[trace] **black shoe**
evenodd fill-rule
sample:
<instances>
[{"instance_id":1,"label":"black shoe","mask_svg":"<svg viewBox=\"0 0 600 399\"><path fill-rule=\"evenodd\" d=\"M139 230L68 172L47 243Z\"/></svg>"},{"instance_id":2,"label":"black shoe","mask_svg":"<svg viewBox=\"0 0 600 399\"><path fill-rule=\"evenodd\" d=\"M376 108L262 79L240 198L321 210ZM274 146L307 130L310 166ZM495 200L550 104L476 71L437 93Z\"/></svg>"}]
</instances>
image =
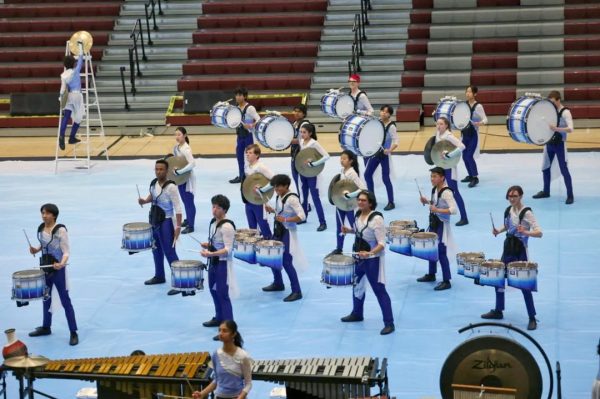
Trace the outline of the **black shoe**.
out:
<instances>
[{"instance_id":1,"label":"black shoe","mask_svg":"<svg viewBox=\"0 0 600 399\"><path fill-rule=\"evenodd\" d=\"M469 223L468 219L461 219L454 225L459 226L463 226L469 224Z\"/></svg>"},{"instance_id":2,"label":"black shoe","mask_svg":"<svg viewBox=\"0 0 600 399\"><path fill-rule=\"evenodd\" d=\"M182 227L188 227L188 223L187 219L184 219L183 223L182 221Z\"/></svg>"},{"instance_id":3,"label":"black shoe","mask_svg":"<svg viewBox=\"0 0 600 399\"><path fill-rule=\"evenodd\" d=\"M328 254L327 256L336 255L340 255L344 252L340 249L336 249L338 248L335 249Z\"/></svg>"},{"instance_id":4,"label":"black shoe","mask_svg":"<svg viewBox=\"0 0 600 399\"><path fill-rule=\"evenodd\" d=\"M70 137L68 143L71 144L76 144L80 142L81 142L81 140L75 137Z\"/></svg>"},{"instance_id":5,"label":"black shoe","mask_svg":"<svg viewBox=\"0 0 600 399\"><path fill-rule=\"evenodd\" d=\"M176 289L172 289L168 291L167 295L171 296L176 295L181 293L182 291Z\"/></svg>"},{"instance_id":6,"label":"black shoe","mask_svg":"<svg viewBox=\"0 0 600 399\"><path fill-rule=\"evenodd\" d=\"M182 291L182 296L184 297L191 296L195 296L196 292L192 290L193 291Z\"/></svg>"},{"instance_id":7,"label":"black shoe","mask_svg":"<svg viewBox=\"0 0 600 399\"><path fill-rule=\"evenodd\" d=\"M60 136L59 139L59 147L61 150L65 150L65 140L63 136Z\"/></svg>"},{"instance_id":8,"label":"black shoe","mask_svg":"<svg viewBox=\"0 0 600 399\"><path fill-rule=\"evenodd\" d=\"M350 313L350 314L346 316L341 318L341 321L344 322L358 322L363 321L364 317L360 317L352 313Z\"/></svg>"},{"instance_id":9,"label":"black shoe","mask_svg":"<svg viewBox=\"0 0 600 399\"><path fill-rule=\"evenodd\" d=\"M471 176L467 176L461 180L461 182L466 183L471 182L472 178Z\"/></svg>"},{"instance_id":10,"label":"black shoe","mask_svg":"<svg viewBox=\"0 0 600 399\"><path fill-rule=\"evenodd\" d=\"M291 302L296 301L302 299L302 294L298 292L293 292L282 300L285 302Z\"/></svg>"},{"instance_id":11,"label":"black shoe","mask_svg":"<svg viewBox=\"0 0 600 399\"><path fill-rule=\"evenodd\" d=\"M212 339L214 340L212 341L219 341L220 339L219 340L219 335L215 335Z\"/></svg>"},{"instance_id":12,"label":"black shoe","mask_svg":"<svg viewBox=\"0 0 600 399\"><path fill-rule=\"evenodd\" d=\"M306 219L301 221L300 221L295 224L297 225L303 224L307 223Z\"/></svg>"},{"instance_id":13,"label":"black shoe","mask_svg":"<svg viewBox=\"0 0 600 399\"><path fill-rule=\"evenodd\" d=\"M165 278L159 278L155 276L154 277L144 282L145 285L150 285L161 284L165 283Z\"/></svg>"},{"instance_id":14,"label":"black shoe","mask_svg":"<svg viewBox=\"0 0 600 399\"><path fill-rule=\"evenodd\" d=\"M385 211L387 211L391 210L395 208L395 204L393 202L389 202L384 208Z\"/></svg>"},{"instance_id":15,"label":"black shoe","mask_svg":"<svg viewBox=\"0 0 600 399\"><path fill-rule=\"evenodd\" d=\"M479 181L478 177L473 177L471 181L469 182L468 187L471 188L475 187L479 182Z\"/></svg>"},{"instance_id":16,"label":"black shoe","mask_svg":"<svg viewBox=\"0 0 600 399\"><path fill-rule=\"evenodd\" d=\"M527 328L527 330L536 330L537 328L537 322L535 318L530 318Z\"/></svg>"},{"instance_id":17,"label":"black shoe","mask_svg":"<svg viewBox=\"0 0 600 399\"><path fill-rule=\"evenodd\" d=\"M387 335L395 331L395 327L393 324L385 326L380 332L380 335Z\"/></svg>"},{"instance_id":18,"label":"black shoe","mask_svg":"<svg viewBox=\"0 0 600 399\"><path fill-rule=\"evenodd\" d=\"M34 331L30 332L29 335L30 337L34 337L50 335L51 333L51 328L47 327L37 327Z\"/></svg>"},{"instance_id":19,"label":"black shoe","mask_svg":"<svg viewBox=\"0 0 600 399\"><path fill-rule=\"evenodd\" d=\"M220 325L220 321L213 317L212 319L202 323L203 326L206 327L217 327Z\"/></svg>"},{"instance_id":20,"label":"black shoe","mask_svg":"<svg viewBox=\"0 0 600 399\"><path fill-rule=\"evenodd\" d=\"M277 285L274 283L271 284L262 288L263 291L268 292L284 291L285 289L284 285Z\"/></svg>"},{"instance_id":21,"label":"black shoe","mask_svg":"<svg viewBox=\"0 0 600 399\"><path fill-rule=\"evenodd\" d=\"M70 346L74 346L78 344L79 343L78 336L77 332L71 332L70 337L69 344Z\"/></svg>"},{"instance_id":22,"label":"black shoe","mask_svg":"<svg viewBox=\"0 0 600 399\"><path fill-rule=\"evenodd\" d=\"M550 194L543 191L539 191L538 193L532 196L532 198L537 199L546 198L550 197Z\"/></svg>"},{"instance_id":23,"label":"black shoe","mask_svg":"<svg viewBox=\"0 0 600 399\"><path fill-rule=\"evenodd\" d=\"M481 315L481 318L486 319L499 320L503 319L503 312L498 310L493 309L488 312L484 314Z\"/></svg>"},{"instance_id":24,"label":"black shoe","mask_svg":"<svg viewBox=\"0 0 600 399\"><path fill-rule=\"evenodd\" d=\"M433 274L425 274L425 275L417 279L417 282L432 282L436 281L436 276Z\"/></svg>"},{"instance_id":25,"label":"black shoe","mask_svg":"<svg viewBox=\"0 0 600 399\"><path fill-rule=\"evenodd\" d=\"M181 232L181 234L187 234L192 233L194 232L194 228L192 228L188 226L189 227L185 227Z\"/></svg>"},{"instance_id":26,"label":"black shoe","mask_svg":"<svg viewBox=\"0 0 600 399\"><path fill-rule=\"evenodd\" d=\"M565 204L569 205L574 203L574 197L568 197L565 202Z\"/></svg>"},{"instance_id":27,"label":"black shoe","mask_svg":"<svg viewBox=\"0 0 600 399\"><path fill-rule=\"evenodd\" d=\"M233 184L240 183L241 181L240 177L238 176L234 178L230 180L229 179L229 183Z\"/></svg>"},{"instance_id":28,"label":"black shoe","mask_svg":"<svg viewBox=\"0 0 600 399\"><path fill-rule=\"evenodd\" d=\"M321 232L327 229L327 225L324 223L322 223L322 225L321 223L317 229L317 232Z\"/></svg>"},{"instance_id":29,"label":"black shoe","mask_svg":"<svg viewBox=\"0 0 600 399\"><path fill-rule=\"evenodd\" d=\"M451 283L448 281L442 281L434 287L435 292L436 291L439 291L446 290L451 288Z\"/></svg>"}]
</instances>

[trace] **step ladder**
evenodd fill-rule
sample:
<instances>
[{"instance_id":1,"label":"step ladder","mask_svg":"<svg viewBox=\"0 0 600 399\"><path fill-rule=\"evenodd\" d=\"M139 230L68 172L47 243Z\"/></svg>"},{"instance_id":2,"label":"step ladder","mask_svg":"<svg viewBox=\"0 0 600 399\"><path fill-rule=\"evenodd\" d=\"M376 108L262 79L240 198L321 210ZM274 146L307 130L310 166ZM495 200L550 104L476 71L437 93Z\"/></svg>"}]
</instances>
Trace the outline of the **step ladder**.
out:
<instances>
[{"instance_id":1,"label":"step ladder","mask_svg":"<svg viewBox=\"0 0 600 399\"><path fill-rule=\"evenodd\" d=\"M75 168L88 170L92 167L91 160L92 156L96 156L100 157L104 155L108 161L109 157L96 85L92 60L90 52L84 52L82 46L80 46L80 56L84 56L84 64L80 73L80 77L82 82L81 91L84 101L84 115L79 128L78 134L81 140L80 142L75 144L70 151L70 155L58 156L61 151L59 147L60 128L63 117L64 109L60 106L59 118L56 142L55 165L55 173L58 173L58 166L59 162L68 161L75 161L83 163ZM65 133L65 145L68 145L68 137L73 121L69 121ZM97 137L101 138L101 143L94 147L92 146L91 137ZM66 41L65 55L70 55L69 45L69 41ZM64 152L69 153L69 147L67 147ZM92 153L97 151L101 151L96 155Z\"/></svg>"}]
</instances>

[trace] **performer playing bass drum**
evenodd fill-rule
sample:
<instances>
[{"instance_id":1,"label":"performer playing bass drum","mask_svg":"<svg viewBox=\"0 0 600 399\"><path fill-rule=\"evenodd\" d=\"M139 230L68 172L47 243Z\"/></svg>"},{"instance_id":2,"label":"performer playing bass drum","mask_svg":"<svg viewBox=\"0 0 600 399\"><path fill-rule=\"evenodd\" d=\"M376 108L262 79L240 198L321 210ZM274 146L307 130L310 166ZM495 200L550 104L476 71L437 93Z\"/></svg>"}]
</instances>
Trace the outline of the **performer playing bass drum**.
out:
<instances>
[{"instance_id":1,"label":"performer playing bass drum","mask_svg":"<svg viewBox=\"0 0 600 399\"><path fill-rule=\"evenodd\" d=\"M183 229L181 234L186 234L194 232L196 208L194 202L196 182L196 178L194 173L195 163L192 150L189 144L189 138L185 127L178 127L175 132L175 138L177 143L173 150L174 156L182 156L186 158L188 164L183 168L174 170L175 176L189 172L186 182L178 186L178 190L186 212L186 218L182 225Z\"/></svg>"},{"instance_id":2,"label":"performer playing bass drum","mask_svg":"<svg viewBox=\"0 0 600 399\"><path fill-rule=\"evenodd\" d=\"M350 88L350 95L354 102L354 112L360 114L372 116L374 110L368 98L366 93L359 88L360 83L361 79L359 74L354 74L349 77L348 83Z\"/></svg>"},{"instance_id":3,"label":"performer playing bass drum","mask_svg":"<svg viewBox=\"0 0 600 399\"><path fill-rule=\"evenodd\" d=\"M236 148L236 157L238 165L238 176L230 180L229 183L241 183L244 175L244 157L246 146L253 144L253 132L254 126L260 119L255 107L247 102L248 94L248 90L243 87L238 87L235 92L235 100L239 109L242 111L242 121L236 130L237 137Z\"/></svg>"},{"instance_id":4,"label":"performer playing bass drum","mask_svg":"<svg viewBox=\"0 0 600 399\"><path fill-rule=\"evenodd\" d=\"M475 86L471 85L466 88L465 96L470 109L470 119L469 123L465 128L461 130L462 136L462 141L465 146L463 153L463 159L468 175L460 182L468 182L468 188L475 187L479 182L477 165L474 158L478 156L480 143L479 138L479 127L483 125L487 124L487 118L482 105L476 101L476 96L479 89Z\"/></svg>"}]
</instances>

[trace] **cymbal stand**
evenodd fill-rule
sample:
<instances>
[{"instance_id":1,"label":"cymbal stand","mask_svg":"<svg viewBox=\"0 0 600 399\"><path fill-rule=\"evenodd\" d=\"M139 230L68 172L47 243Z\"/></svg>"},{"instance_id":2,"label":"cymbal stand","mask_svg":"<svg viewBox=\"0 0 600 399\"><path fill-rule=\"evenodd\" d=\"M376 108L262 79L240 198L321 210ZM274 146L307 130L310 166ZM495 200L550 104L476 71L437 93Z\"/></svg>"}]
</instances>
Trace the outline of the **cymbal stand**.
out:
<instances>
[{"instance_id":1,"label":"cymbal stand","mask_svg":"<svg viewBox=\"0 0 600 399\"><path fill-rule=\"evenodd\" d=\"M0 387L1 385L0 395L3 395L3 398L5 399L7 398L6 387L6 372L2 369L0 369Z\"/></svg>"},{"instance_id":2,"label":"cymbal stand","mask_svg":"<svg viewBox=\"0 0 600 399\"><path fill-rule=\"evenodd\" d=\"M14 371L16 377L19 382L19 399L34 399L34 393L50 399L60 399L55 397L34 389L33 384L34 378L32 373L29 369L25 369L23 373ZM27 384L25 387L25 381L26 380Z\"/></svg>"}]
</instances>

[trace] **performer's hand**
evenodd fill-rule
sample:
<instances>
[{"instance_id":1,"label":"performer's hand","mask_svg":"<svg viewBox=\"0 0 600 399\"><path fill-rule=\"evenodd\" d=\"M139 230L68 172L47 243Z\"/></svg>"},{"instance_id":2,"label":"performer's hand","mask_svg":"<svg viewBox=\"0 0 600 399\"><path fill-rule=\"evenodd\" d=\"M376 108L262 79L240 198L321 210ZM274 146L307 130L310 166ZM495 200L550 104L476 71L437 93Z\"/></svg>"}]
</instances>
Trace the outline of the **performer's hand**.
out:
<instances>
[{"instance_id":1,"label":"performer's hand","mask_svg":"<svg viewBox=\"0 0 600 399\"><path fill-rule=\"evenodd\" d=\"M179 237L181 232L181 226L176 226L174 230L174 236L173 247L175 247L175 244Z\"/></svg>"},{"instance_id":2,"label":"performer's hand","mask_svg":"<svg viewBox=\"0 0 600 399\"><path fill-rule=\"evenodd\" d=\"M439 211L439 210L436 206L432 204L431 206L430 204L430 211L433 213L438 213Z\"/></svg>"},{"instance_id":3,"label":"performer's hand","mask_svg":"<svg viewBox=\"0 0 600 399\"><path fill-rule=\"evenodd\" d=\"M62 263L56 262L53 265L53 269L58 270L62 269L63 267L64 269L64 265L60 264Z\"/></svg>"},{"instance_id":4,"label":"performer's hand","mask_svg":"<svg viewBox=\"0 0 600 399\"><path fill-rule=\"evenodd\" d=\"M423 196L420 197L420 202L424 205L429 203L429 200Z\"/></svg>"},{"instance_id":5,"label":"performer's hand","mask_svg":"<svg viewBox=\"0 0 600 399\"><path fill-rule=\"evenodd\" d=\"M192 394L192 398L196 399L200 399L204 397L200 391L194 391Z\"/></svg>"},{"instance_id":6,"label":"performer's hand","mask_svg":"<svg viewBox=\"0 0 600 399\"><path fill-rule=\"evenodd\" d=\"M496 236L501 233L500 232L498 229L494 228L492 229L492 233L495 237Z\"/></svg>"},{"instance_id":7,"label":"performer's hand","mask_svg":"<svg viewBox=\"0 0 600 399\"><path fill-rule=\"evenodd\" d=\"M517 231L521 234L527 236L529 236L529 231L525 229L523 225L518 225L517 227Z\"/></svg>"},{"instance_id":8,"label":"performer's hand","mask_svg":"<svg viewBox=\"0 0 600 399\"><path fill-rule=\"evenodd\" d=\"M207 249L209 248L209 244L208 242L204 242L200 244L201 248Z\"/></svg>"},{"instance_id":9,"label":"performer's hand","mask_svg":"<svg viewBox=\"0 0 600 399\"><path fill-rule=\"evenodd\" d=\"M304 164L310 166L312 165L310 165L311 161L312 160L308 159L306 160L305 160Z\"/></svg>"},{"instance_id":10,"label":"performer's hand","mask_svg":"<svg viewBox=\"0 0 600 399\"><path fill-rule=\"evenodd\" d=\"M205 249L201 251L201 256L209 258L207 257L213 256L211 251L209 251L206 249Z\"/></svg>"},{"instance_id":11,"label":"performer's hand","mask_svg":"<svg viewBox=\"0 0 600 399\"><path fill-rule=\"evenodd\" d=\"M143 205L145 204L145 200L142 198L138 198L138 203L139 205Z\"/></svg>"},{"instance_id":12,"label":"performer's hand","mask_svg":"<svg viewBox=\"0 0 600 399\"><path fill-rule=\"evenodd\" d=\"M484 123L480 121L476 122L472 122L474 121L470 122L475 126L478 127L482 125Z\"/></svg>"},{"instance_id":13,"label":"performer's hand","mask_svg":"<svg viewBox=\"0 0 600 399\"><path fill-rule=\"evenodd\" d=\"M349 227L345 226L342 226L341 228L341 232L344 234L352 233L353 231L353 229Z\"/></svg>"},{"instance_id":14,"label":"performer's hand","mask_svg":"<svg viewBox=\"0 0 600 399\"><path fill-rule=\"evenodd\" d=\"M259 185L255 185L254 187L254 191L257 193L261 193L260 190L261 186Z\"/></svg>"},{"instance_id":15,"label":"performer's hand","mask_svg":"<svg viewBox=\"0 0 600 399\"><path fill-rule=\"evenodd\" d=\"M31 246L30 245L29 250L30 254L35 255L38 251L39 250L35 248Z\"/></svg>"},{"instance_id":16,"label":"performer's hand","mask_svg":"<svg viewBox=\"0 0 600 399\"><path fill-rule=\"evenodd\" d=\"M383 153L386 155L390 155L392 151L389 149L384 149Z\"/></svg>"},{"instance_id":17,"label":"performer's hand","mask_svg":"<svg viewBox=\"0 0 600 399\"><path fill-rule=\"evenodd\" d=\"M557 127L556 125L550 124L549 123L549 128L554 131L556 131Z\"/></svg>"},{"instance_id":18,"label":"performer's hand","mask_svg":"<svg viewBox=\"0 0 600 399\"><path fill-rule=\"evenodd\" d=\"M344 198L349 199L350 199L349 192L350 191L344 191L343 196L344 194Z\"/></svg>"},{"instance_id":19,"label":"performer's hand","mask_svg":"<svg viewBox=\"0 0 600 399\"><path fill-rule=\"evenodd\" d=\"M443 151L442 155L444 159L450 159L449 152L445 150L446 151Z\"/></svg>"},{"instance_id":20,"label":"performer's hand","mask_svg":"<svg viewBox=\"0 0 600 399\"><path fill-rule=\"evenodd\" d=\"M243 123L241 124L248 130L252 129L254 125L253 124Z\"/></svg>"},{"instance_id":21,"label":"performer's hand","mask_svg":"<svg viewBox=\"0 0 600 399\"><path fill-rule=\"evenodd\" d=\"M179 175L178 168L174 168L173 171L175 175Z\"/></svg>"},{"instance_id":22,"label":"performer's hand","mask_svg":"<svg viewBox=\"0 0 600 399\"><path fill-rule=\"evenodd\" d=\"M278 215L274 218L278 221L282 223L284 223L286 218L285 217L281 215Z\"/></svg>"},{"instance_id":23,"label":"performer's hand","mask_svg":"<svg viewBox=\"0 0 600 399\"><path fill-rule=\"evenodd\" d=\"M368 258L371 256L371 253L367 251L362 251L358 252L358 257L363 259Z\"/></svg>"}]
</instances>

